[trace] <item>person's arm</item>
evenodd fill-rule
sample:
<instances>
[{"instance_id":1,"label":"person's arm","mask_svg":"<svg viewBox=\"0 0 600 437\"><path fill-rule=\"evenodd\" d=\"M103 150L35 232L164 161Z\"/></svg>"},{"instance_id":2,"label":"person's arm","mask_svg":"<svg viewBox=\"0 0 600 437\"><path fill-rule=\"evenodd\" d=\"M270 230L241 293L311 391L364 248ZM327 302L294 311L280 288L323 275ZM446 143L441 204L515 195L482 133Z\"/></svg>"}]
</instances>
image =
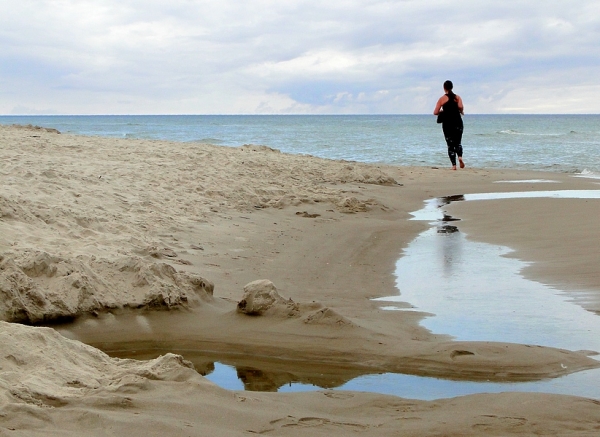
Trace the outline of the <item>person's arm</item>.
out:
<instances>
[{"instance_id":1,"label":"person's arm","mask_svg":"<svg viewBox=\"0 0 600 437\"><path fill-rule=\"evenodd\" d=\"M461 98L459 97L461 96L457 96L457 101L459 112L462 114L460 115L464 115L464 106Z\"/></svg>"},{"instance_id":2,"label":"person's arm","mask_svg":"<svg viewBox=\"0 0 600 437\"><path fill-rule=\"evenodd\" d=\"M438 115L440 112L442 105L446 103L448 101L448 97L445 95L439 98L434 110L433 115Z\"/></svg>"}]
</instances>

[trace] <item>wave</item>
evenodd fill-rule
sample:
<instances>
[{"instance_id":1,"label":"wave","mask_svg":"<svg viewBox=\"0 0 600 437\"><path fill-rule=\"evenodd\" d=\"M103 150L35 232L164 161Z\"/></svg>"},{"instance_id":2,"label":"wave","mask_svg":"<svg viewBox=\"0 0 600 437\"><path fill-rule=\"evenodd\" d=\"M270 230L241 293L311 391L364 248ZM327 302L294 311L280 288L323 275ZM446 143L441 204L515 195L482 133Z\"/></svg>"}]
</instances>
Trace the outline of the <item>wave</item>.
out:
<instances>
[{"instance_id":1,"label":"wave","mask_svg":"<svg viewBox=\"0 0 600 437\"><path fill-rule=\"evenodd\" d=\"M600 173L591 171L586 169L584 169L580 173L573 175L576 177L588 178L593 179L600 179Z\"/></svg>"},{"instance_id":2,"label":"wave","mask_svg":"<svg viewBox=\"0 0 600 437\"><path fill-rule=\"evenodd\" d=\"M516 130L509 129L507 130L502 130L497 132L498 134L511 135L532 136L541 136L539 137L547 136L551 136L555 137L564 135L565 134L543 133L528 133L516 131ZM569 132L572 133L576 133L573 131Z\"/></svg>"}]
</instances>

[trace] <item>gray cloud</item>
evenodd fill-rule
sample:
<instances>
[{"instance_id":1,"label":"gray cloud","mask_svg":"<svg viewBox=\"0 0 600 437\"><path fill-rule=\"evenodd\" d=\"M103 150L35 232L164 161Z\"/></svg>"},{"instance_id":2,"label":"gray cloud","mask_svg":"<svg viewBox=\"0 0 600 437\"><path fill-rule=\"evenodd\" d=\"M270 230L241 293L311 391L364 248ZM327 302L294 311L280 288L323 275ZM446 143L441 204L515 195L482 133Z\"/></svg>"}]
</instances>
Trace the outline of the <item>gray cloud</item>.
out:
<instances>
[{"instance_id":1,"label":"gray cloud","mask_svg":"<svg viewBox=\"0 0 600 437\"><path fill-rule=\"evenodd\" d=\"M600 88L596 83L600 67L600 4L592 0L558 1L509 0L502 2L465 0L397 1L389 0L271 1L137 0L10 0L0 5L0 113L10 113L24 107L32 114L48 108L65 113L429 113L440 94L442 82L450 77L464 100L468 111L483 113L508 112L599 112Z\"/></svg>"}]
</instances>

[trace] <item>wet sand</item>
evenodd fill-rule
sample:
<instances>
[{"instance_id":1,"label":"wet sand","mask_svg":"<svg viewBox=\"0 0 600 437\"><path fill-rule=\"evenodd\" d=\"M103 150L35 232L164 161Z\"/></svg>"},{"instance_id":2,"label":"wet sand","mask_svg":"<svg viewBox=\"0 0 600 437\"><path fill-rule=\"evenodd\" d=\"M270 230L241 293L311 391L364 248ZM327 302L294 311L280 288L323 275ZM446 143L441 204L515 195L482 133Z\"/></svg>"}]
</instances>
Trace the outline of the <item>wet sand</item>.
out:
<instances>
[{"instance_id":1,"label":"wet sand","mask_svg":"<svg viewBox=\"0 0 600 437\"><path fill-rule=\"evenodd\" d=\"M553 377L599 365L583 353L555 348L491 342L453 342L445 335L434 335L418 325L421 314L383 311L372 298L396 294L395 263L402 250L427 224L408 220L427 198L457 194L540 189L540 184L500 184L499 180L554 179L551 189L598 189L598 182L562 174L471 169L459 170L377 166L285 155L264 147L229 148L150 141L127 141L69 136L37 130L1 128L0 143L2 170L0 257L4 320L38 322L78 318L76 322L59 328L65 336L110 350L171 342L180 350L204 350L303 362L310 366L348 369L348 374L393 371L458 379L525 380ZM1 426L18 434L100 435L109 426L118 434L177 435L246 435L250 432L274 435L341 435L357 429L368 435L501 435L538 432L580 435L597 431L600 409L599 401L573 397L526 393L465 396L448 401L412 401L383 395L329 392L290 394L229 392L212 385L176 356L141 362L111 358L44 328L33 328L2 323L3 351L0 374L3 390ZM599 241L593 218L598 216L599 201L568 201L568 212L543 199L457 204L468 237L513 247L518 257L535 263L524 273L541 281L590 290L585 306L593 311L600 307L599 255L590 241ZM246 284L258 279L269 279L292 305L275 306L264 316L248 316L235 310Z\"/></svg>"}]
</instances>

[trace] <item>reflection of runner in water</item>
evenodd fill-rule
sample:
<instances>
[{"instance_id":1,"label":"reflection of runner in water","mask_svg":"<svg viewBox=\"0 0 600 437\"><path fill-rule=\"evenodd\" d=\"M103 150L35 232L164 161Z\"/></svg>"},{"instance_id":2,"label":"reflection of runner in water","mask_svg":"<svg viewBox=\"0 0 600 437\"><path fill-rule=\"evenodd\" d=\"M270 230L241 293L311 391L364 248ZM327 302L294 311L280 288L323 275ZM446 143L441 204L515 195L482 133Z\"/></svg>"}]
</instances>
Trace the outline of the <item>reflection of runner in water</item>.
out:
<instances>
[{"instance_id":1,"label":"reflection of runner in water","mask_svg":"<svg viewBox=\"0 0 600 437\"><path fill-rule=\"evenodd\" d=\"M462 141L463 127L462 115L464 115L464 106L461 98L452 92L453 87L453 83L448 80L443 84L445 93L438 101L434 110L434 115L442 114L442 128L448 148L448 154L452 164L452 169L456 171L456 160L457 156L461 168L465 167L462 157L463 151L461 141Z\"/></svg>"}]
</instances>

